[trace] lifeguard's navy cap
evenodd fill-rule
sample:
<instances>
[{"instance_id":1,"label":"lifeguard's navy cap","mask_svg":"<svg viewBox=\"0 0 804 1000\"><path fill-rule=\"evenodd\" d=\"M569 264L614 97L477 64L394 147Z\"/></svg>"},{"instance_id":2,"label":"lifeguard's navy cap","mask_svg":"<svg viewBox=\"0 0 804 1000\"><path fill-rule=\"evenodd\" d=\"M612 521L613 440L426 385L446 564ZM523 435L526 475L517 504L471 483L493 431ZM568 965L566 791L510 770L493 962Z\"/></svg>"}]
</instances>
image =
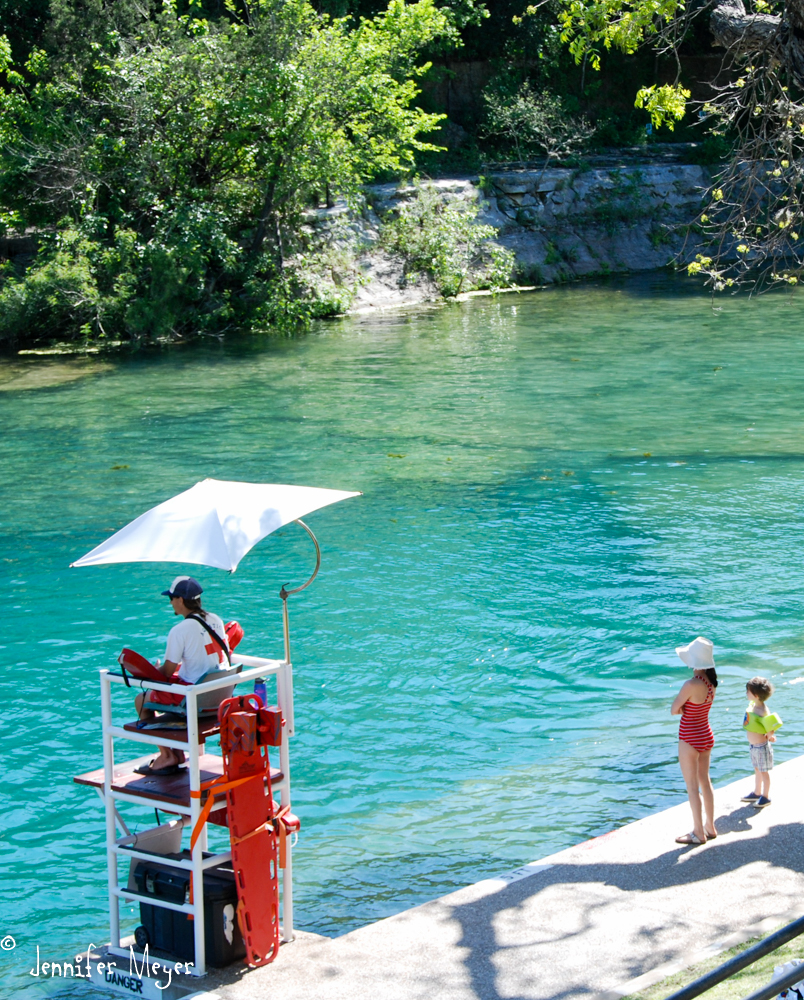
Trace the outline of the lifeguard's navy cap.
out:
<instances>
[{"instance_id":1,"label":"lifeguard's navy cap","mask_svg":"<svg viewBox=\"0 0 804 1000\"><path fill-rule=\"evenodd\" d=\"M179 597L183 599L190 599L197 598L203 593L203 589L197 580L191 577L185 576L180 576L174 579L168 590L162 592L162 596Z\"/></svg>"}]
</instances>

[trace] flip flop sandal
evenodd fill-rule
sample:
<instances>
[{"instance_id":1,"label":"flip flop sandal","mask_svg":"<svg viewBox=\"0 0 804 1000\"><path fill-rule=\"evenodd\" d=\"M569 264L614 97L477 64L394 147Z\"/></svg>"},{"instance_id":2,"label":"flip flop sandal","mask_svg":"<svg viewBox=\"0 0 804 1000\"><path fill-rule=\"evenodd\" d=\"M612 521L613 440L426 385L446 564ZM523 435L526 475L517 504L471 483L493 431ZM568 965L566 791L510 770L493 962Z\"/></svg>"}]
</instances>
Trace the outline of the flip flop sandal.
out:
<instances>
[{"instance_id":1,"label":"flip flop sandal","mask_svg":"<svg viewBox=\"0 0 804 1000\"><path fill-rule=\"evenodd\" d=\"M146 764L134 769L135 773L147 776L168 776L178 774L180 770L179 765L175 764L166 766L161 768L152 768L153 760L150 764Z\"/></svg>"},{"instance_id":2,"label":"flip flop sandal","mask_svg":"<svg viewBox=\"0 0 804 1000\"><path fill-rule=\"evenodd\" d=\"M709 834L709 833L705 831L707 841L717 839L718 835L717 833L713 834Z\"/></svg>"},{"instance_id":3,"label":"flip flop sandal","mask_svg":"<svg viewBox=\"0 0 804 1000\"><path fill-rule=\"evenodd\" d=\"M688 846L697 846L702 845L705 841L700 840L694 832L689 833L674 839L676 843Z\"/></svg>"}]
</instances>

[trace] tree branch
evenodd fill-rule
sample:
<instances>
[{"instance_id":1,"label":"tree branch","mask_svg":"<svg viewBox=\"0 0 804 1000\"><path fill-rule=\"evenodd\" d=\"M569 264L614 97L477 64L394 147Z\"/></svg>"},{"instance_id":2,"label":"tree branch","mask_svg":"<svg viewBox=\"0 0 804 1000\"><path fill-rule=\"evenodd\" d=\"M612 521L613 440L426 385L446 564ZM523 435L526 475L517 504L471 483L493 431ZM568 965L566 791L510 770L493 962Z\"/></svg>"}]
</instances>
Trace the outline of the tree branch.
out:
<instances>
[{"instance_id":1,"label":"tree branch","mask_svg":"<svg viewBox=\"0 0 804 1000\"><path fill-rule=\"evenodd\" d=\"M725 0L713 10L710 22L715 44L731 50L736 53L746 54L766 49L775 45L781 47L781 18L776 16L747 13L743 0Z\"/></svg>"}]
</instances>

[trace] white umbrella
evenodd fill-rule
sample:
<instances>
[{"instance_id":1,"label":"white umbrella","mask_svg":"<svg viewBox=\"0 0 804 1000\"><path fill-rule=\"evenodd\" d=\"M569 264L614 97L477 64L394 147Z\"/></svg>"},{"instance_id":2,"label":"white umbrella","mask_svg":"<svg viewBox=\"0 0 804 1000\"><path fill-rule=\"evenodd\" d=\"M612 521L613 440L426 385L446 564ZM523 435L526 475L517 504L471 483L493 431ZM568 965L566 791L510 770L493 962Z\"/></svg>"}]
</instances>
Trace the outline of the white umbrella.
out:
<instances>
[{"instance_id":1,"label":"white umbrella","mask_svg":"<svg viewBox=\"0 0 804 1000\"><path fill-rule=\"evenodd\" d=\"M123 562L174 562L199 564L234 571L242 558L258 541L284 525L332 503L362 494L321 488L271 484L257 484L207 479L144 513L71 565L75 567Z\"/></svg>"},{"instance_id":2,"label":"white umbrella","mask_svg":"<svg viewBox=\"0 0 804 1000\"><path fill-rule=\"evenodd\" d=\"M199 564L234 571L242 558L258 541L289 522L296 521L308 532L316 547L316 568L307 583L290 591L282 589L286 661L290 661L287 597L307 587L316 576L320 563L320 549L313 533L300 518L311 512L344 499L361 495L357 492L277 484L257 484L207 479L141 515L71 565L75 567L128 562L174 562Z\"/></svg>"}]
</instances>

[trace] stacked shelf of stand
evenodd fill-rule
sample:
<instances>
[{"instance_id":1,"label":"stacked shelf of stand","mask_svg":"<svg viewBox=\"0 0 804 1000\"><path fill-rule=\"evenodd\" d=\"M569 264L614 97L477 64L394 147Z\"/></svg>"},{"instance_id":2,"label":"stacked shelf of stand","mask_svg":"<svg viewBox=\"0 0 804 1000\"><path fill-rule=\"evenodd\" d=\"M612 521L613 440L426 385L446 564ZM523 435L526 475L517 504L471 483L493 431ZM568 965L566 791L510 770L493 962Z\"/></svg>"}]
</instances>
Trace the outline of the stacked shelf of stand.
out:
<instances>
[{"instance_id":1,"label":"stacked shelf of stand","mask_svg":"<svg viewBox=\"0 0 804 1000\"><path fill-rule=\"evenodd\" d=\"M192 915L194 923L195 957L193 975L202 976L206 973L203 871L232 859L230 853L207 854L206 826L187 859L175 859L130 847L131 835L117 807L119 803L146 805L181 817L182 825L194 829L205 801L199 794L202 784L223 773L222 757L201 752L205 741L219 732L217 720L197 719L196 698L203 693L232 685L230 676L181 689L187 700L187 729L137 730L135 722L116 726L112 717L111 684L126 684L123 675L110 671L100 672L104 768L74 778L77 783L96 788L104 802L106 819L106 843L110 925L110 953L128 958L130 950L121 947L119 908L120 899L143 902ZM285 720L279 752L279 769L271 767L270 783L282 806L290 803L290 778L288 738L293 735L292 665L283 661L233 654L233 664L241 667L236 683L253 682L257 677L276 678L276 699ZM152 861L192 871L193 901L180 904L136 892L119 884L118 863L119 856ZM114 739L123 739L147 745L171 747L186 752L187 766L176 776L137 775L135 768L149 760L146 756L115 765ZM282 937L286 942L293 938L292 864L290 845L282 875ZM213 809L209 822L226 825L225 795L220 795L221 806ZM169 684L135 681L137 688L176 692ZM151 830L138 834L145 838ZM118 837L118 826L124 835Z\"/></svg>"}]
</instances>

